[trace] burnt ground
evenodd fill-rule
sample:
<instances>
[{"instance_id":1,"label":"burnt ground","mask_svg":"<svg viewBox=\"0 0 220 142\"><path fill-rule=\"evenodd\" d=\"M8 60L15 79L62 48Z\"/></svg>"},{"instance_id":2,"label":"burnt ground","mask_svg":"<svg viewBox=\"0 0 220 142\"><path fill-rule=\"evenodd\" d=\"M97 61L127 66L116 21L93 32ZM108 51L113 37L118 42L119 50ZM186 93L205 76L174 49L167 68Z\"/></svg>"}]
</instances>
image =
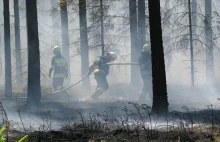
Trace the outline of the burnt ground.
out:
<instances>
[{"instance_id":1,"label":"burnt ground","mask_svg":"<svg viewBox=\"0 0 220 142\"><path fill-rule=\"evenodd\" d=\"M138 93L141 88L133 88L121 85L116 86L112 86L103 96L101 96L99 101L93 101L89 100L89 93L85 93L80 89L75 88L67 91L67 93L57 94L53 95L43 94L40 106L36 108L31 108L24 107L26 99L3 100L3 106L6 111L8 118L14 129L19 130L33 131L40 130L40 131L57 130L65 126L71 126L84 122L86 124L91 125L91 123L98 124L99 122L104 123L114 123L113 116L124 121L120 118L126 119L126 113L129 113L127 118L132 121L127 121L127 124L133 123L134 118L133 113L138 117L138 112L135 104L130 104L129 102L137 103ZM213 87L201 86L196 88L192 91L190 87L184 86L168 86L169 104L171 115L176 117L175 119L169 121L169 125L173 124L178 125L180 120L188 125L192 123L195 125L198 124L218 125L220 118L218 95L217 87ZM153 125L167 125L166 121L159 123L154 120ZM152 103L147 95L145 103L150 107ZM212 104L212 109L207 107ZM107 120L106 119L107 113L109 116ZM92 136L88 135L87 139Z\"/></svg>"},{"instance_id":2,"label":"burnt ground","mask_svg":"<svg viewBox=\"0 0 220 142\"><path fill-rule=\"evenodd\" d=\"M90 93L86 92L81 89L74 88L69 90L65 93L51 95L45 94L42 95L41 103L39 107L34 109L29 109L26 107L22 107L26 101L25 99L9 100L3 100L3 105L8 115L9 119L13 120L16 119L20 122L20 118L16 115L18 114L16 108L20 110L21 117L25 120L29 117L28 123L32 119L41 118L42 113L50 111L52 119L58 122L62 122L66 119L70 119L75 122L80 121L79 111L85 118L92 114L102 113L106 111L115 113L120 114L124 112L122 109L126 106L129 110L135 110L134 106L127 103L130 102L138 103L137 100L139 93L140 88L134 88L118 84L120 85L113 86L104 94L100 98L100 100L96 101L92 101L89 99ZM218 87L205 86L201 86L197 87L192 91L189 86L168 86L168 93L169 105L170 111L187 112L186 108L181 107L186 106L190 109L188 110L193 112L208 109L208 105L213 105L213 109L218 110L219 106L218 95ZM152 104L148 95L144 103L151 107Z\"/></svg>"}]
</instances>

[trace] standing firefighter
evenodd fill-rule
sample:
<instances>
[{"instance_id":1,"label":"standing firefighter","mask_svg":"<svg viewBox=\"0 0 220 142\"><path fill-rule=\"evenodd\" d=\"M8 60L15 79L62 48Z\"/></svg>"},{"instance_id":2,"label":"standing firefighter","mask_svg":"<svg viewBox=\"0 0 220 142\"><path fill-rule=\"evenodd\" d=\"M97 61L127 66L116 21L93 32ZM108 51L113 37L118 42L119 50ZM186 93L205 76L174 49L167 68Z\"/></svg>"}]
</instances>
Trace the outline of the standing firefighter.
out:
<instances>
[{"instance_id":1,"label":"standing firefighter","mask_svg":"<svg viewBox=\"0 0 220 142\"><path fill-rule=\"evenodd\" d=\"M49 71L49 76L51 79L51 75L53 71L53 86L55 90L55 91L59 90L63 88L64 78L67 78L68 76L68 68L66 59L62 56L61 52L61 48L57 46L55 46L53 50L54 51L54 55L51 61L51 67Z\"/></svg>"},{"instance_id":2,"label":"standing firefighter","mask_svg":"<svg viewBox=\"0 0 220 142\"><path fill-rule=\"evenodd\" d=\"M151 51L150 53L151 48L149 44L145 44L143 47L143 51L142 49L141 54L139 60L140 73L144 83L144 86L141 92L140 93L139 100L140 102L145 101L145 98L148 93L152 101L153 97L152 99L152 74L151 57Z\"/></svg>"},{"instance_id":3,"label":"standing firefighter","mask_svg":"<svg viewBox=\"0 0 220 142\"><path fill-rule=\"evenodd\" d=\"M106 64L112 61L116 60L117 56L116 53L112 52L109 52L104 56L99 57L99 60L94 62L90 67L89 69L89 73L90 75L93 71L94 73L95 79L97 83L96 91L91 95L92 99L99 99L97 98L101 95L109 88L108 83L106 78L109 73L109 66L110 65Z\"/></svg>"}]
</instances>

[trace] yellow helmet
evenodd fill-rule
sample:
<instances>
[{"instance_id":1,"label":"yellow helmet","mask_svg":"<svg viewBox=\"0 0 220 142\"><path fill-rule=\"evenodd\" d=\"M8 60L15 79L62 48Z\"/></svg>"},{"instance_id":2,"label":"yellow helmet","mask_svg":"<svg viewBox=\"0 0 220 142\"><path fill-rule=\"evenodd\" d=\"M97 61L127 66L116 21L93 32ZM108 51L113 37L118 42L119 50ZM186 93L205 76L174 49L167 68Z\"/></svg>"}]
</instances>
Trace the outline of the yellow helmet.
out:
<instances>
[{"instance_id":1,"label":"yellow helmet","mask_svg":"<svg viewBox=\"0 0 220 142\"><path fill-rule=\"evenodd\" d=\"M60 53L61 53L61 48L58 46L54 46L53 50L55 54Z\"/></svg>"},{"instance_id":2,"label":"yellow helmet","mask_svg":"<svg viewBox=\"0 0 220 142\"><path fill-rule=\"evenodd\" d=\"M145 51L149 52L151 48L150 44L145 44L143 47L142 52Z\"/></svg>"},{"instance_id":3,"label":"yellow helmet","mask_svg":"<svg viewBox=\"0 0 220 142\"><path fill-rule=\"evenodd\" d=\"M112 60L116 60L117 58L117 54L114 52L107 52L106 54L112 58Z\"/></svg>"}]
</instances>

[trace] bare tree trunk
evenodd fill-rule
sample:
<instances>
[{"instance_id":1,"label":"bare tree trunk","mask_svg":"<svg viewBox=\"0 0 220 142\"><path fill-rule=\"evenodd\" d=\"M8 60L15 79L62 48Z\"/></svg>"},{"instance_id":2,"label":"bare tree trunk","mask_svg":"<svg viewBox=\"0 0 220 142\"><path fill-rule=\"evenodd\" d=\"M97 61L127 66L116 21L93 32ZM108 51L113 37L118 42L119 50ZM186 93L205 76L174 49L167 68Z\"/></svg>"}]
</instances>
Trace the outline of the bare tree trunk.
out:
<instances>
[{"instance_id":1,"label":"bare tree trunk","mask_svg":"<svg viewBox=\"0 0 220 142\"><path fill-rule=\"evenodd\" d=\"M102 56L104 56L105 49L104 44L104 31L103 18L103 0L100 0L100 4L101 18L101 42L102 52Z\"/></svg>"},{"instance_id":2,"label":"bare tree trunk","mask_svg":"<svg viewBox=\"0 0 220 142\"><path fill-rule=\"evenodd\" d=\"M52 17L52 21L53 33L53 44L56 45L60 45L60 33L58 32L60 27L59 28L60 23L59 19L58 4L58 0L51 0L52 14L51 12Z\"/></svg>"},{"instance_id":3,"label":"bare tree trunk","mask_svg":"<svg viewBox=\"0 0 220 142\"><path fill-rule=\"evenodd\" d=\"M138 37L139 53L142 49L143 45L144 45L146 40L145 35L146 31L145 33L146 29L145 22L145 0L138 0Z\"/></svg>"},{"instance_id":4,"label":"bare tree trunk","mask_svg":"<svg viewBox=\"0 0 220 142\"><path fill-rule=\"evenodd\" d=\"M214 75L213 58L213 45L212 41L213 43L212 32L212 7L211 3L212 4L211 0L205 0L205 29L206 45L206 79L209 83L210 82L214 81Z\"/></svg>"},{"instance_id":5,"label":"bare tree trunk","mask_svg":"<svg viewBox=\"0 0 220 142\"><path fill-rule=\"evenodd\" d=\"M79 10L80 26L80 38L81 54L81 65L82 77L86 75L89 69L89 57L88 44L88 40L87 23L87 15L86 4L86 0L79 0ZM88 78L82 82L83 86L84 87L89 90L90 90L90 79Z\"/></svg>"},{"instance_id":6,"label":"bare tree trunk","mask_svg":"<svg viewBox=\"0 0 220 142\"><path fill-rule=\"evenodd\" d=\"M101 2L98 0L91 0L87 2L91 3L91 6L94 7L90 9L90 14L89 15L92 13L93 14L97 12L97 9L94 8L98 5L97 3ZM92 50L94 54L92 55L96 58L95 59L102 54L102 49L98 48L94 48L96 49ZM100 31L99 29L96 29L94 30L91 31L93 32L89 31L91 32L87 31L91 34L92 33L92 35L99 35ZM92 38L89 40L92 44L96 43L96 39ZM91 27L96 25L96 23L93 19L90 26L91 26Z\"/></svg>"},{"instance_id":7,"label":"bare tree trunk","mask_svg":"<svg viewBox=\"0 0 220 142\"><path fill-rule=\"evenodd\" d=\"M26 0L26 15L27 27L28 47L28 86L27 103L33 105L37 105L40 103L41 95L40 75L40 57L39 42L38 29L37 10L37 4L36 0Z\"/></svg>"},{"instance_id":8,"label":"bare tree trunk","mask_svg":"<svg viewBox=\"0 0 220 142\"><path fill-rule=\"evenodd\" d=\"M61 6L61 19L62 35L62 44L63 54L67 61L68 65L68 72L69 76L67 80L67 84L70 84L71 80L70 69L70 64L69 49L69 39L68 24L68 19L67 6L67 2L64 2ZM60 0L61 2L64 0Z\"/></svg>"},{"instance_id":9,"label":"bare tree trunk","mask_svg":"<svg viewBox=\"0 0 220 142\"><path fill-rule=\"evenodd\" d=\"M195 80L194 79L194 52L192 34L193 30L192 32L192 18L191 13L192 15L191 8L191 4L190 0L188 0L189 15L189 25L190 39L190 53L191 57L190 55L191 59L191 84L194 89Z\"/></svg>"},{"instance_id":10,"label":"bare tree trunk","mask_svg":"<svg viewBox=\"0 0 220 142\"><path fill-rule=\"evenodd\" d=\"M198 49L197 46L197 40L195 39L199 38L197 36L197 0L192 0L192 32L194 36L193 37L193 43L194 51L194 55L196 55L196 50ZM194 56L194 60L196 57L197 56Z\"/></svg>"},{"instance_id":11,"label":"bare tree trunk","mask_svg":"<svg viewBox=\"0 0 220 142\"><path fill-rule=\"evenodd\" d=\"M137 11L136 6L137 8L136 0L129 0L129 6L130 22L130 27L131 49L131 62L136 62L138 61L138 57L139 53L138 46L137 27ZM131 66L131 85L134 86L138 86L136 85L140 84L140 79L139 75L137 78L137 74L139 74L139 69L137 67L133 66Z\"/></svg>"},{"instance_id":12,"label":"bare tree trunk","mask_svg":"<svg viewBox=\"0 0 220 142\"><path fill-rule=\"evenodd\" d=\"M22 69L21 54L20 39L20 27L19 12L19 5L18 0L14 0L14 14L15 30L15 47L16 51L15 49L16 53L16 72L17 82L20 82L22 79Z\"/></svg>"},{"instance_id":13,"label":"bare tree trunk","mask_svg":"<svg viewBox=\"0 0 220 142\"><path fill-rule=\"evenodd\" d=\"M160 5L160 0L148 0L150 29L150 33L152 57L152 68L153 96L153 100L152 113L161 116L165 116L168 112L168 99L167 94L166 75L165 68L164 53L163 49L162 32L161 24Z\"/></svg>"},{"instance_id":14,"label":"bare tree trunk","mask_svg":"<svg viewBox=\"0 0 220 142\"><path fill-rule=\"evenodd\" d=\"M5 50L5 96L8 97L12 96L12 90L11 69L11 52L10 35L10 20L9 5L9 1L7 0L3 0L4 10L4 34Z\"/></svg>"},{"instance_id":15,"label":"bare tree trunk","mask_svg":"<svg viewBox=\"0 0 220 142\"><path fill-rule=\"evenodd\" d=\"M146 32L145 17L145 0L138 0L138 45L137 43L138 48L138 50L137 48L139 55L142 49L144 44L145 44L146 40ZM138 80L137 85L140 86L140 80Z\"/></svg>"}]
</instances>

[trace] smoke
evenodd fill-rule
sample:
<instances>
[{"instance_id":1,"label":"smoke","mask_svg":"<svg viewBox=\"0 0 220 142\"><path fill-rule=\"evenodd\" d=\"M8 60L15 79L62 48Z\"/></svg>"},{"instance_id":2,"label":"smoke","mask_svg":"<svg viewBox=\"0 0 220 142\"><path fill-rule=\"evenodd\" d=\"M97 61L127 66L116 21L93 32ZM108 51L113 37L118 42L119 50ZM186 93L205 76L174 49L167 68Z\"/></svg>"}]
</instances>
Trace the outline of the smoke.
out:
<instances>
[{"instance_id":1,"label":"smoke","mask_svg":"<svg viewBox=\"0 0 220 142\"><path fill-rule=\"evenodd\" d=\"M195 65L195 88L192 90L191 85L190 60L189 54L185 54L181 52L172 52L171 56L172 60L166 71L167 76L168 96L170 107L172 109L183 111L182 106L194 107L202 110L206 105L219 103L217 100L219 92L217 85L219 83L220 77L218 74L219 70L219 51L215 50L214 58L215 78L213 85L206 82L205 58L204 54L196 58ZM96 83L94 77L90 75L92 89L91 91L84 88L80 84L66 91L68 93L61 96L48 97L46 100L50 102L54 102L63 103L68 106L73 105L71 109L76 108L90 108L89 111L101 111L105 108L115 106L112 102L121 101L138 101L139 93L143 86L131 86L130 73L130 66L112 66L108 78L110 88L100 97L100 101L96 105L92 104L91 106L89 101L82 101L89 98L96 87ZM48 78L48 72L50 65L50 60L53 55L52 48L55 44L61 46L61 29L60 8L58 5L58 0L38 0L38 21L39 37L41 56L41 82L42 88L52 88L52 80ZM130 62L130 42L128 6L128 0L120 1L123 4L118 4L118 1L111 4L107 12L108 16L105 21L106 25L105 38L106 47L107 51L115 51L119 56L116 62ZM70 74L72 83L73 83L81 79L81 62L80 53L79 30L79 18L77 5L69 5L68 8L69 39L70 55ZM89 44L90 48L89 53L90 64L101 54L99 38L100 35L99 22L96 23L92 22L91 13L100 11L97 9L91 9L86 12L88 12L89 40ZM27 72L27 42L25 4L25 0L19 0L20 12L21 45L22 51L23 71ZM42 123L42 119L40 115L35 115L32 113L22 113L21 114L25 126L32 126L36 128L40 128L40 123ZM13 107L15 103L4 102L4 106L8 114L9 120L13 120L14 123L19 123L19 128L21 125L19 115ZM3 24L3 13L0 17L0 44L0 52L2 56L4 44L3 39L4 35ZM23 74L23 82L14 83L13 88L18 88L23 91L27 84L27 73ZM12 50L15 49L14 39L13 16L11 17L11 24ZM58 129L61 124L62 120L57 120L53 119L54 129ZM147 95L146 100L147 105L152 105L152 102ZM10 7L10 13L13 15L13 3L11 0ZM218 7L219 3L217 0L212 2ZM12 58L12 64L14 65L15 61L14 55ZM3 9L2 5L2 1L0 1L0 9ZM0 85L4 85L4 81L0 81ZM215 41L218 46L219 41L218 39ZM84 112L83 115L88 115L88 112ZM60 110L68 110L66 107ZM12 70L16 70L13 65ZM115 108L120 109L120 105ZM4 79L3 74L0 78ZM45 97L44 93L41 97ZM15 76L14 71L12 76ZM79 115L75 113L77 117Z\"/></svg>"}]
</instances>

